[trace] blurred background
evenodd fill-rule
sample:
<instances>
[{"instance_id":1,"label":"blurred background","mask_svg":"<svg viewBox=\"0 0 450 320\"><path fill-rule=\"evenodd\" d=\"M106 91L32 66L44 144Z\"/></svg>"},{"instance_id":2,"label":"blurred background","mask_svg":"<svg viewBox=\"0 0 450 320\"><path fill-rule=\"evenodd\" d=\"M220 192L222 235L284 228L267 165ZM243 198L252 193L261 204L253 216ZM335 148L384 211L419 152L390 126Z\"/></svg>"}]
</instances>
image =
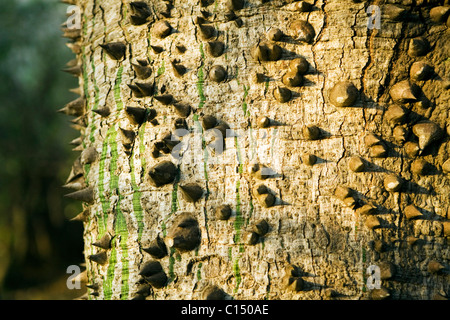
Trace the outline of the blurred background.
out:
<instances>
[{"instance_id":1,"label":"blurred background","mask_svg":"<svg viewBox=\"0 0 450 320\"><path fill-rule=\"evenodd\" d=\"M81 211L81 205L64 197L70 191L61 187L65 182L70 171L71 165L77 156L69 142L80 135L70 127L70 117L55 112L77 96L68 90L78 86L78 80L70 74L61 71L67 62L75 57L65 44L69 41L62 37L61 25L66 19L67 5L57 0L1 0L0 5L0 202L0 299L20 300L55 299L72 299L81 295L83 290L69 290L66 285L68 265L83 263L82 223L68 221Z\"/></svg>"}]
</instances>

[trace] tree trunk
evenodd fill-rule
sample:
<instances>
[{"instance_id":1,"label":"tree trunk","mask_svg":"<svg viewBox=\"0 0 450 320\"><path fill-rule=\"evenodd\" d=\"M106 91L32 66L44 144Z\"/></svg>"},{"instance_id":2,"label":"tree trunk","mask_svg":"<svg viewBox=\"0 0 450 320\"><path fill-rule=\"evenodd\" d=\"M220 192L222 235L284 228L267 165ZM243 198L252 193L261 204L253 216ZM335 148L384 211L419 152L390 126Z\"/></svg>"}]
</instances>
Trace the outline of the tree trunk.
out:
<instances>
[{"instance_id":1,"label":"tree trunk","mask_svg":"<svg viewBox=\"0 0 450 320\"><path fill-rule=\"evenodd\" d=\"M402 0L364 2L345 0L288 1L160 0L146 2L74 0L82 14L82 30L66 30L77 59L81 98L61 110L76 117L74 126L81 131L80 153L66 184L76 190L68 195L82 201L85 209L77 218L83 220L88 299L425 299L446 298L449 294L449 155L448 123L449 19L448 1Z\"/></svg>"}]
</instances>

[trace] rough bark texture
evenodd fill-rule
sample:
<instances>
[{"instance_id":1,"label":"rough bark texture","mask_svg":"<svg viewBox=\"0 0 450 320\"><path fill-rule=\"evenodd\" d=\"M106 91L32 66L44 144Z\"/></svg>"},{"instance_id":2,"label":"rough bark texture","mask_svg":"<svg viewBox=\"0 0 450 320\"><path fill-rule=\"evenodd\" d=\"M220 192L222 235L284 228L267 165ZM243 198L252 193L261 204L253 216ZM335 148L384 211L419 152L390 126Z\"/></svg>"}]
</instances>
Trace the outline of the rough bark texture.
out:
<instances>
[{"instance_id":1,"label":"rough bark texture","mask_svg":"<svg viewBox=\"0 0 450 320\"><path fill-rule=\"evenodd\" d=\"M430 13L430 9L447 4L442 1L310 1L312 7L303 12L301 2L248 0L231 15L225 1L160 0L148 1L150 11L146 23L133 25L134 14L128 0L78 0L83 22L81 34L73 39L81 72L80 80L85 106L78 112L83 149L94 148L95 153L81 152L82 169L67 182L83 175L86 182L76 188L89 187L84 212L86 272L90 299L204 299L213 285L223 290L227 299L373 299L389 297L395 299L432 299L449 296L449 175L448 162L450 147L448 136L449 96L449 47L448 14ZM179 138L188 149L180 160L170 154L170 143L160 143L158 152L153 148L168 133L175 133L174 120L184 118L191 133ZM232 134L225 139L226 147L222 154L211 149L212 136L201 124L207 114L228 125ZM171 161L179 169L174 181L158 187L151 183L152 167L164 161ZM373 264L381 268L382 287L377 290L368 290L366 269ZM158 259L144 251L158 236L166 243L168 254ZM415 61L424 61L434 70L423 81L415 72L412 80L409 69ZM380 28L368 28L368 5L378 5L382 12ZM199 184L203 193L198 201L190 203L183 193L189 183ZM200 244L181 238L171 240L172 233L195 232L195 220L200 232ZM145 278L139 274L146 261L159 261L166 276L147 270ZM125 56L112 57L103 45L118 42L125 44ZM147 108L146 121L137 124L125 107ZM293 58L304 57L309 65L304 75L293 70ZM148 60L151 76L139 80L138 60ZM232 208L230 219L220 220L215 213L222 204ZM210 54L208 40L225 44L223 53ZM262 218L270 225L267 234L251 233ZM271 169L268 178L250 170L257 163ZM154 91L139 94L135 83L154 84ZM419 36L428 42L423 53L410 41ZM110 247L93 245L108 233L112 236ZM180 103L191 106L190 115L175 112ZM407 86L396 93L395 84L408 79L415 87ZM187 213L193 218L174 231L182 216ZM401 178L399 187L385 181L390 175ZM257 190L264 184L276 201ZM353 84L354 88L334 87L342 81ZM163 95L172 95L175 100L165 105ZM165 26L157 21L169 22L170 34L164 34ZM179 250L180 243L196 249ZM294 88L295 76L304 81ZM370 132L381 140L370 142ZM424 128L415 125L428 120Z\"/></svg>"}]
</instances>

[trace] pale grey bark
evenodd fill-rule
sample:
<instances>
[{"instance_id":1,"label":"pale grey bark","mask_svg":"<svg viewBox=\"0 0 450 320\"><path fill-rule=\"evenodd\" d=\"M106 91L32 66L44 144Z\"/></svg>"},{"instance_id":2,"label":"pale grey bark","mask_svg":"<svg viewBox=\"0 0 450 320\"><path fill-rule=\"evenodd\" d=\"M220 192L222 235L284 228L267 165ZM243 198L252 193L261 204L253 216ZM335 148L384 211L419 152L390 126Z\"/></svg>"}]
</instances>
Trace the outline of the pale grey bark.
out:
<instances>
[{"instance_id":1,"label":"pale grey bark","mask_svg":"<svg viewBox=\"0 0 450 320\"><path fill-rule=\"evenodd\" d=\"M128 1L103 1L79 0L83 21L82 36L75 41L82 48L77 57L84 70L79 80L86 98L85 126L81 130L84 147L95 147L98 157L83 166L86 184L94 189L92 203L86 206L85 232L84 236L88 283L99 285L97 290L89 289L89 297L94 299L132 299L143 282L139 272L145 262L154 259L143 250L159 235L169 246L171 229L179 215L187 211L198 223L202 238L197 249L182 252L168 248L169 254L158 260L169 280L163 288L152 288L148 299L202 299L206 288L215 285L235 299L361 299L383 297L383 289L372 291L367 288L367 268L374 264L382 270L382 285L394 299L433 299L438 294L448 297L449 257L449 174L442 168L449 154L448 131L448 29L445 21L432 22L429 12L441 2L420 5L417 1L392 1L397 7L373 0L382 10L380 29L368 29L368 4L349 1L314 1L311 11L299 12L300 2L246 0L243 9L235 10L237 20L227 20L226 1L218 0L203 8L198 1L175 0L169 16L164 16L166 1L149 2L151 10L149 22L138 26L130 24L131 8ZM170 153L153 158L153 144L174 130L173 121L179 117L173 104L166 105L154 97L163 93L191 106L192 110L186 121L191 133L179 139L190 148L179 163ZM212 115L229 126L234 135L226 138L226 149L219 155L206 146L206 159L201 139L211 143L211 135L200 128L205 115ZM301 86L289 88L293 97L287 102L279 102L273 89L286 87L283 76L292 70L291 60L303 56L310 64ZM438 125L442 133L417 156L408 155L406 143L426 139L412 129L423 119ZM160 186L152 185L149 173L152 167L166 160L178 164L180 173L175 182ZM349 106L338 106L330 92L341 80L356 86L356 101ZM408 79L420 88L411 101L394 101L389 92L396 83ZM134 123L124 110L126 106L155 108L157 122ZM255 60L255 46L264 44L280 46L282 55L274 61ZM410 80L410 67L414 61L424 61L435 70L425 81ZM187 202L180 187L188 183L197 183L205 192L196 203ZM123 42L127 49L123 59L113 60L100 45ZM153 96L137 97L128 86L138 82L156 84ZM254 244L248 233L261 218L269 224L269 231ZM415 56L409 51L411 39L422 36L429 44L426 54ZM139 59L148 59L152 74L148 79L138 79L133 67ZM263 183L275 197L275 204L267 208L256 190ZM275 174L262 181L251 169L255 161L271 169ZM225 52L216 58L208 51L207 42L212 40L224 43ZM384 181L389 174L401 177L401 190L391 192ZM216 209L223 204L231 205L232 214L228 221L216 219ZM340 199L334 194L337 187L351 187L355 206L349 205L349 196ZM425 174L411 168L414 159L424 159L432 167ZM172 29L168 36L157 38L157 21L167 21ZM111 249L102 249L94 245L108 231L113 237ZM217 64L226 70L226 79L216 83L210 71ZM291 280L302 279L287 288L285 276L292 265L299 268ZM411 204L419 208L420 216L408 220L406 207ZM106 263L102 265L90 260L88 256L105 251ZM267 34L278 27L284 36L278 41L270 41ZM371 132L383 140L373 147L364 140ZM307 126L318 126L320 136L308 140ZM215 35L207 41L201 29L206 25L214 28ZM444 269L435 274L428 269L432 261L438 261ZM261 115L270 118L269 127L257 127ZM128 142L120 128L134 132L137 136ZM91 112L105 107L111 111L107 117ZM395 104L402 106L406 116L396 113L390 107ZM387 156L372 157L383 144ZM207 23L199 24L202 10L208 12ZM181 76L170 62L187 69ZM361 173L349 170L349 161L353 158L352 168L362 168ZM306 27L298 21L307 21L314 30L314 34ZM162 47L164 51L157 53L150 46ZM402 128L407 132L405 141L401 140ZM308 41L297 40L299 33Z\"/></svg>"}]
</instances>

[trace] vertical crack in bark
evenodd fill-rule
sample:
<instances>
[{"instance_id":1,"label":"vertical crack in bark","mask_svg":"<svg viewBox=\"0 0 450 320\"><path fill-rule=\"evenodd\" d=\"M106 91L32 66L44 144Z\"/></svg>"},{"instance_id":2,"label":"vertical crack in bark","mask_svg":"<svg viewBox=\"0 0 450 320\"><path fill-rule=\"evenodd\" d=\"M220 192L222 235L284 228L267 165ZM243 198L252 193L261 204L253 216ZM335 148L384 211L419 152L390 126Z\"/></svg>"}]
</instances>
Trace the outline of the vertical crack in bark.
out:
<instances>
[{"instance_id":1,"label":"vertical crack in bark","mask_svg":"<svg viewBox=\"0 0 450 320\"><path fill-rule=\"evenodd\" d=\"M401 53L400 46L400 44L404 41L405 37L405 31L407 27L407 22L400 22L402 25L400 35L398 39L392 49L393 55L392 55L387 68L386 73L386 77L384 83L379 88L377 99L376 101L380 101L378 100L383 96L390 85L389 84L391 80L391 77L393 70L394 63L397 61Z\"/></svg>"},{"instance_id":2,"label":"vertical crack in bark","mask_svg":"<svg viewBox=\"0 0 450 320\"><path fill-rule=\"evenodd\" d=\"M372 67L373 61L372 63L373 39L374 35L375 37L376 32L372 29L370 29L367 25L366 35L365 48L367 49L368 53L368 58L365 65L363 67L361 71L362 75L361 80L361 86L360 90L361 92L365 92L366 86L366 78L368 70ZM362 113L364 121L364 127L367 128L367 122L368 120L366 116L366 111L365 106L362 106ZM363 10L366 12L368 6L364 5L358 12L357 15ZM378 1L375 1L376 5Z\"/></svg>"},{"instance_id":3,"label":"vertical crack in bark","mask_svg":"<svg viewBox=\"0 0 450 320\"><path fill-rule=\"evenodd\" d=\"M203 209L204 218L205 224L206 235L208 246L209 248L211 244L209 233L208 226L208 224L207 209L206 203L206 199L205 201L205 205Z\"/></svg>"},{"instance_id":4,"label":"vertical crack in bark","mask_svg":"<svg viewBox=\"0 0 450 320\"><path fill-rule=\"evenodd\" d=\"M355 26L356 26L358 16L361 10L365 8L363 7L362 9L358 9L355 15L354 16L353 24L350 27L350 28L352 31L351 39L352 43L352 49L356 49L355 39L354 39L356 36Z\"/></svg>"},{"instance_id":5,"label":"vertical crack in bark","mask_svg":"<svg viewBox=\"0 0 450 320\"><path fill-rule=\"evenodd\" d=\"M311 50L314 64L314 68L316 71L319 78L320 74L318 68L318 64L316 60L316 46L320 41L322 37L323 33L327 26L327 12L325 8L326 6L326 0L323 0L322 4L321 9L323 13L323 22L320 30L319 31L315 41L314 42L311 47ZM325 87L326 77L324 74L322 84L320 90L322 101L322 115L325 116L325 98L324 93Z\"/></svg>"},{"instance_id":6,"label":"vertical crack in bark","mask_svg":"<svg viewBox=\"0 0 450 320\"><path fill-rule=\"evenodd\" d=\"M336 162L336 167L339 168L339 166L340 162L344 159L347 152L347 151L345 147L345 136L342 132L342 126L343 126L345 122L345 117L344 119L339 125L338 131L340 138L341 136L342 142L342 148L343 150L341 155L337 161ZM338 178L337 176L336 178Z\"/></svg>"}]
</instances>

